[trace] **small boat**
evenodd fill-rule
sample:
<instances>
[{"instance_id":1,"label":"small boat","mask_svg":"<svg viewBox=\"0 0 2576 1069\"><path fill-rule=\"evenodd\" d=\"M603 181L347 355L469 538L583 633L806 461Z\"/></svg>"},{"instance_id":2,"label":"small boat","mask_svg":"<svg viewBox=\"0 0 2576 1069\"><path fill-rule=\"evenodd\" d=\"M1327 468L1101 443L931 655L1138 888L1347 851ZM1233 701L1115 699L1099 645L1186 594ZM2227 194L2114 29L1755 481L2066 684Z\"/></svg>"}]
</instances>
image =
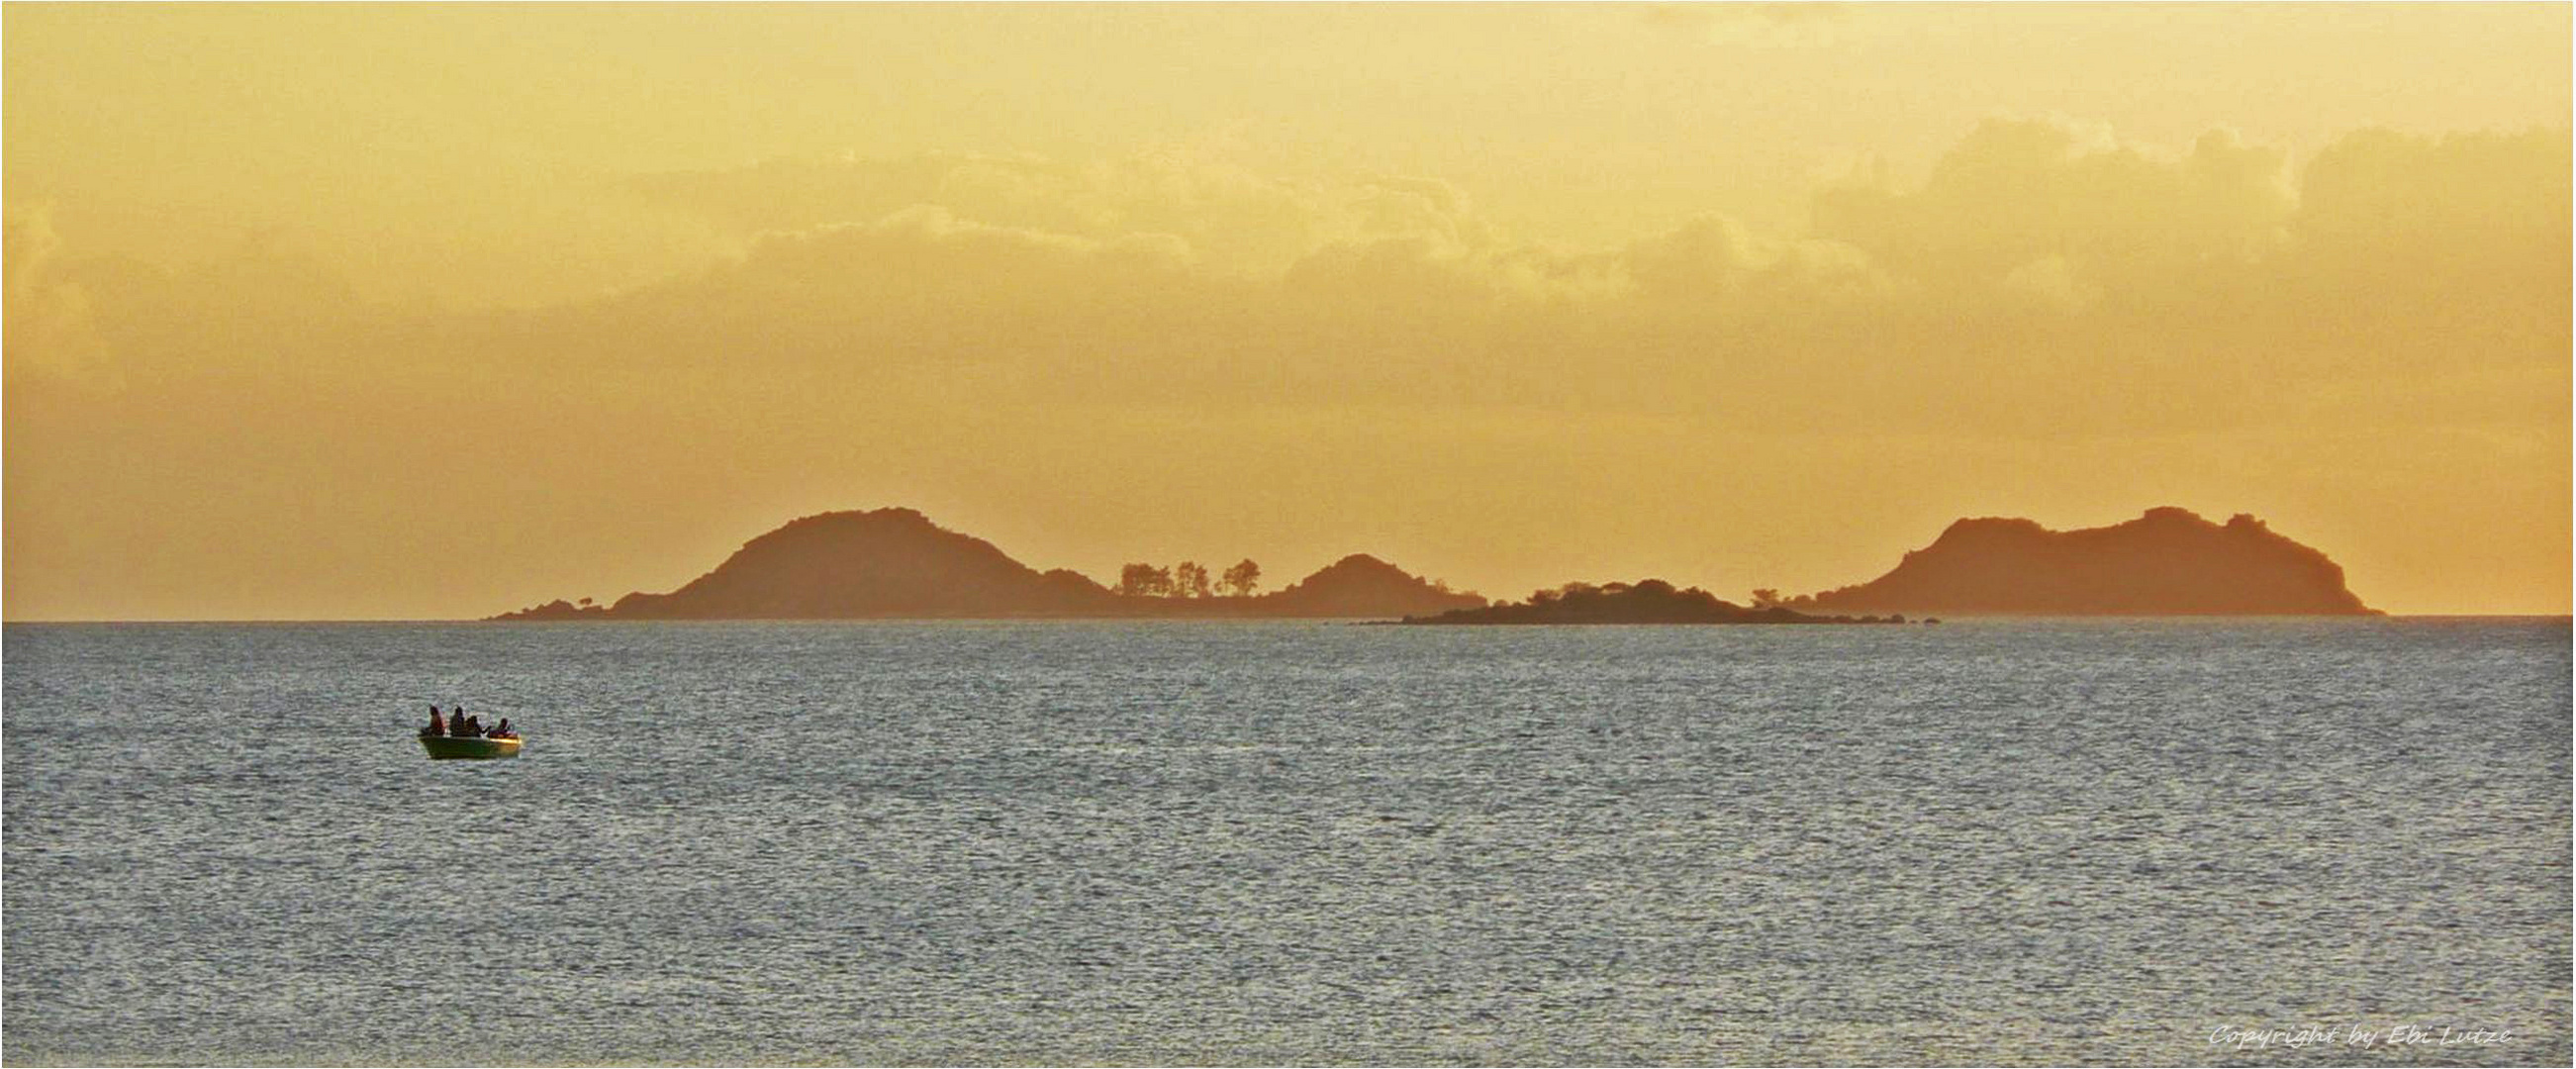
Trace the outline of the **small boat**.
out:
<instances>
[{"instance_id":1,"label":"small boat","mask_svg":"<svg viewBox=\"0 0 2576 1069\"><path fill-rule=\"evenodd\" d=\"M519 756L522 742L521 738L461 737L422 734L418 737L431 759L510 759Z\"/></svg>"}]
</instances>

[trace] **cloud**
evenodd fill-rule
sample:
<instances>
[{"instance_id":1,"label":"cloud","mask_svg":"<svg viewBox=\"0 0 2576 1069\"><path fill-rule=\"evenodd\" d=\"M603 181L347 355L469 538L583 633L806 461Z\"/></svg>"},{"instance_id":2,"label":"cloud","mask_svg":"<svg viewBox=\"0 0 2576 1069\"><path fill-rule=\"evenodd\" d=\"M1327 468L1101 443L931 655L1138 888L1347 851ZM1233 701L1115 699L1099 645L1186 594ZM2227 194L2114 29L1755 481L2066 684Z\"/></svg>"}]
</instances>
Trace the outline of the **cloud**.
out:
<instances>
[{"instance_id":1,"label":"cloud","mask_svg":"<svg viewBox=\"0 0 2576 1069\"><path fill-rule=\"evenodd\" d=\"M1817 46L1832 43L1844 29L1853 8L1851 4L1828 2L1704 2L1700 3L1662 3L1647 5L1640 15L1648 25L1665 31L1687 33L1712 43L1781 47Z\"/></svg>"},{"instance_id":2,"label":"cloud","mask_svg":"<svg viewBox=\"0 0 2576 1069\"><path fill-rule=\"evenodd\" d=\"M1888 294L1895 284L1857 248L1837 242L1818 240L1767 240L1754 235L1732 217L1706 216L1668 233L1634 241L1620 257L1630 292L1638 300L1737 314L1780 311L1787 305L1843 304Z\"/></svg>"},{"instance_id":3,"label":"cloud","mask_svg":"<svg viewBox=\"0 0 2576 1069\"><path fill-rule=\"evenodd\" d=\"M48 209L11 209L8 224L8 368L13 380L27 385L116 390L142 377L187 373L193 368L234 374L248 369L276 373L337 359L329 350L346 331L382 325L341 275L273 234L255 234L222 257L173 268L128 257L72 256L52 228Z\"/></svg>"},{"instance_id":4,"label":"cloud","mask_svg":"<svg viewBox=\"0 0 2576 1069\"><path fill-rule=\"evenodd\" d=\"M2291 235L2295 243L2294 283L2319 296L2366 295L2353 309L2381 329L2421 324L2459 332L2464 343L2501 331L2537 330L2534 342L2565 341L2568 325L2571 146L2566 131L2453 134L2430 138L2372 129L2341 138L2307 167Z\"/></svg>"},{"instance_id":5,"label":"cloud","mask_svg":"<svg viewBox=\"0 0 2576 1069\"><path fill-rule=\"evenodd\" d=\"M260 250L177 273L60 265L54 253L24 258L57 280L54 323L75 307L114 354L218 362L283 353L332 373L474 367L476 375L683 376L721 390L728 377L784 377L869 404L948 404L966 396L1028 404L1203 405L1225 410L1380 403L1394 392L1444 405L1639 413L1726 423L1773 420L2061 437L2249 425L2302 409L2290 400L2349 376L2432 375L2564 361L2566 258L2546 240L2567 230L2564 135L2422 138L2356 133L2294 172L2285 153L2216 130L2179 149L2133 143L2103 127L2060 120L1994 119L1970 131L1910 187L1878 177L1820 189L1812 235L1766 235L1715 213L1611 249L1567 249L1521 240L1479 214L1467 192L1430 177L1373 175L1302 186L1167 157L1085 166L1011 156L812 161L657 180L780 225L745 232L743 253L702 272L580 303L458 317L396 318L368 313L290 255ZM32 274L12 273L12 301L39 306Z\"/></svg>"},{"instance_id":6,"label":"cloud","mask_svg":"<svg viewBox=\"0 0 2576 1069\"><path fill-rule=\"evenodd\" d=\"M1855 246L1891 270L1955 291L1995 286L2037 261L2091 280L2116 296L2260 260L2281 248L2297 204L2284 152L2242 144L2231 132L2213 130L2181 154L2121 141L2106 127L2048 119L1994 119L1983 123L1940 158L1920 188L1900 189L1879 181L1848 183L1819 191L1813 204L1817 235Z\"/></svg>"},{"instance_id":7,"label":"cloud","mask_svg":"<svg viewBox=\"0 0 2576 1069\"><path fill-rule=\"evenodd\" d=\"M963 219L999 226L1075 236L1112 237L1129 232L1177 235L1200 251L1210 269L1274 272L1335 232L1333 191L1255 175L1239 167L1171 150L1110 161L1073 163L1032 156L930 154L893 158L785 158L730 170L662 173L632 178L631 187L656 203L729 223L745 234L869 222L916 205L936 205ZM1343 217L1340 232L1356 228Z\"/></svg>"},{"instance_id":8,"label":"cloud","mask_svg":"<svg viewBox=\"0 0 2576 1069\"><path fill-rule=\"evenodd\" d=\"M1717 214L1610 249L1561 249L1519 239L1480 215L1466 192L1434 179L1375 175L1295 191L1300 239L1271 271L1207 252L1199 236L1224 233L1236 197L1202 197L1159 215L1078 207L1153 202L1158 187L1202 172L1131 166L1092 168L1024 160L943 169L930 191L953 201L757 236L738 262L531 323L535 359L581 357L599 366L804 369L835 389L1119 405L1193 404L1223 410L1373 404L1394 393L1441 405L1636 413L1734 424L1761 420L2053 437L2251 426L2312 410L2295 399L2353 375L2436 375L2564 358L2564 255L2538 256L2534 236L2567 226L2546 137L2419 141L2355 134L2297 172L2285 153L2215 130L2180 148L2133 143L2100 126L2050 119L1994 119L1970 131L1911 187L1879 178L1820 189L1813 235L1765 235ZM2454 352L2457 322L2420 301L2402 322L2375 308L2395 287L2448 295L2475 287L2486 320L2476 351ZM1287 194L1288 185L1243 178L1223 185ZM2408 264L2406 272L2354 270L2349 263Z\"/></svg>"},{"instance_id":9,"label":"cloud","mask_svg":"<svg viewBox=\"0 0 2576 1069\"><path fill-rule=\"evenodd\" d=\"M1874 175L1819 190L1811 235L1762 234L1717 213L1608 249L1564 249L1519 239L1480 214L1467 192L1432 177L1373 175L1299 185L1175 155L1092 164L978 155L794 161L644 180L661 196L741 218L743 252L703 271L595 299L521 312L406 318L363 307L309 263L269 247L180 271L62 259L37 216L11 223L12 366L26 359L161 365L286 359L333 374L473 368L476 375L791 376L871 404L981 398L1235 407L1377 403L1394 390L1453 404L1637 412L1727 422L1774 419L2055 436L2239 425L2275 418L2264 391L2291 397L2350 375L2436 375L2565 361L2567 153L2564 133L2418 138L2359 132L2294 170L2286 153L2215 130L2178 149L2126 141L2099 124L1999 117L1973 128L1913 186Z\"/></svg>"},{"instance_id":10,"label":"cloud","mask_svg":"<svg viewBox=\"0 0 2576 1069\"><path fill-rule=\"evenodd\" d=\"M2180 150L2122 140L2106 127L2060 119L1994 119L1980 125L1939 158L1922 184L1903 187L1880 175L1842 180L1816 193L1811 235L1759 236L1717 214L1616 249L1549 249L1517 240L1478 214L1466 192L1431 177L1367 175L1331 182L1284 182L1177 153L1082 164L1027 157L952 156L780 161L727 171L650 176L637 182L664 203L735 221L748 248L770 234L872 226L898 212L934 208L956 222L1105 243L1141 234L1187 246L1190 272L1280 284L1287 295L1379 307L1630 300L1676 315L1779 319L1791 310L1921 314L1906 302L1939 302L1969 319L2096 312L2145 317L2237 299L2250 288L2285 281L2297 250L2352 233L2306 212L2286 153L2216 129ZM2366 169L2390 151L2367 136L2318 158L2325 179ZM2463 183L2424 191L2436 200Z\"/></svg>"},{"instance_id":11,"label":"cloud","mask_svg":"<svg viewBox=\"0 0 2576 1069\"><path fill-rule=\"evenodd\" d=\"M11 206L5 210L5 245L5 342L7 372L14 379L29 375L91 381L107 375L107 343L97 334L88 292L61 272L61 242L53 228L49 206L22 208Z\"/></svg>"},{"instance_id":12,"label":"cloud","mask_svg":"<svg viewBox=\"0 0 2576 1069\"><path fill-rule=\"evenodd\" d=\"M1999 288L2006 293L2026 296L2041 306L2063 312L2080 312L2090 308L2101 299L2101 289L2077 278L2067 258L2061 255L2051 255L2024 263L2005 275Z\"/></svg>"},{"instance_id":13,"label":"cloud","mask_svg":"<svg viewBox=\"0 0 2576 1069\"><path fill-rule=\"evenodd\" d=\"M2562 245L2570 223L2570 142L2566 131L2472 132L2423 137L2374 128L2345 136L2321 152L2307 167L2302 184L2298 231L2303 240L2338 249L2368 249L2395 239L2418 247L2441 246L2457 250L2503 245L2518 253L2539 245Z\"/></svg>"},{"instance_id":14,"label":"cloud","mask_svg":"<svg viewBox=\"0 0 2576 1069\"><path fill-rule=\"evenodd\" d=\"M1134 232L1105 239L963 220L937 205L918 205L868 223L764 234L740 266L738 277L790 286L827 278L849 289L865 287L879 291L899 286L939 286L957 278L1004 274L1027 288L1099 280L1104 265L1161 272L1185 267L1192 258L1188 243L1174 235ZM1007 296L1008 288L983 290L990 296Z\"/></svg>"}]
</instances>

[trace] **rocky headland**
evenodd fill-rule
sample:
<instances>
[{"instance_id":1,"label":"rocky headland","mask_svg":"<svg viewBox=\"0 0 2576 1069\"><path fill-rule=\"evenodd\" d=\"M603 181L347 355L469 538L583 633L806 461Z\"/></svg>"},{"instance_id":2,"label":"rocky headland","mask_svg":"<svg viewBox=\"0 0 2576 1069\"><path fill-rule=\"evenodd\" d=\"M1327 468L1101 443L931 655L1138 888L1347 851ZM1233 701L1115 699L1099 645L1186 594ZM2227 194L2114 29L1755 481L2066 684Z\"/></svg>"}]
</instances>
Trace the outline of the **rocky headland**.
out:
<instances>
[{"instance_id":1,"label":"rocky headland","mask_svg":"<svg viewBox=\"0 0 2576 1069\"><path fill-rule=\"evenodd\" d=\"M1894 569L1875 580L1777 602L1796 611L1971 615L2276 615L2343 616L2375 614L2346 585L2342 569L2323 553L2275 532L2261 520L2244 513L2218 524L2180 507L2149 508L2140 518L2105 527L2057 531L2025 518L1974 518L1957 520L1927 547L1908 553Z\"/></svg>"}]
</instances>

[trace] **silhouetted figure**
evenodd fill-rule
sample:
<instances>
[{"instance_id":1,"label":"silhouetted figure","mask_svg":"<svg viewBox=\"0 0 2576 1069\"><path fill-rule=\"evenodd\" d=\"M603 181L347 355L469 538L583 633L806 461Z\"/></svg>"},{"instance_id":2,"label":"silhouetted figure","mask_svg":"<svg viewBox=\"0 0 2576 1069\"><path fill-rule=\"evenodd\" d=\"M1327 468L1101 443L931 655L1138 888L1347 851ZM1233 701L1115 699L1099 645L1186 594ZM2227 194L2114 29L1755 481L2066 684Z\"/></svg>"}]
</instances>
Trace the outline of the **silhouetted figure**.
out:
<instances>
[{"instance_id":1,"label":"silhouetted figure","mask_svg":"<svg viewBox=\"0 0 2576 1069\"><path fill-rule=\"evenodd\" d=\"M508 718L504 717L499 722L487 735L493 738L509 738L514 737L510 729Z\"/></svg>"},{"instance_id":2,"label":"silhouetted figure","mask_svg":"<svg viewBox=\"0 0 2576 1069\"><path fill-rule=\"evenodd\" d=\"M433 704L430 708L428 727L423 731L424 736L436 737L445 735L447 730L438 707Z\"/></svg>"},{"instance_id":3,"label":"silhouetted figure","mask_svg":"<svg viewBox=\"0 0 2576 1069\"><path fill-rule=\"evenodd\" d=\"M480 737L482 733L478 717L470 715L465 719L462 731L459 733L464 737Z\"/></svg>"}]
</instances>

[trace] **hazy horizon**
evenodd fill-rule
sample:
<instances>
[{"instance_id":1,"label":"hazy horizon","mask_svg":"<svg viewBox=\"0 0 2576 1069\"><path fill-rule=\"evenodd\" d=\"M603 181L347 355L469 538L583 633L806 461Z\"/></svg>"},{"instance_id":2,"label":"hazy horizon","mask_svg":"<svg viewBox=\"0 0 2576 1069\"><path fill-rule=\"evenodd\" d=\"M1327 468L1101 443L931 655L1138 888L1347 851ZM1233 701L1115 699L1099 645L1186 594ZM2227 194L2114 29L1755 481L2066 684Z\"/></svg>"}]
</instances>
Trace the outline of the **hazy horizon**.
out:
<instances>
[{"instance_id":1,"label":"hazy horizon","mask_svg":"<svg viewBox=\"0 0 2576 1069\"><path fill-rule=\"evenodd\" d=\"M450 617L353 617L230 619L217 617L133 619L61 618L29 619L9 618L0 622L34 624L55 623L138 624L161 623L405 623L476 622L537 604L531 601L530 606L514 606L472 616ZM694 622L734 620L748 622L855 622L1015 620L1025 623L1031 618L1025 614L1003 613L986 616L945 612L926 616L798 616L776 617L763 615L698 618ZM2095 612L2068 614L2044 612L2002 612L1954 608L1936 611L1964 620L2111 619L2161 616L2208 619L2232 616L2247 618L2285 614L2167 613L2132 614ZM1309 577L1335 561L1325 561L1308 568L1263 571L1257 593L1274 594ZM2567 614L2535 613L2393 613L2382 610L2377 617L2486 619L2531 618L2564 618ZM1667 576L1578 576L1562 581L1567 584L1625 583L1657 578L1685 588L1701 585ZM642 589L595 595L564 595L562 601L577 597L593 599L603 608L632 593L658 594L668 592L660 589ZM1223 617L1172 617L1167 619L1183 622L1274 622L1298 618L1258 616L1239 619ZM1512 602L1527 592L1497 592L1459 588L1461 592L1481 595L1498 605ZM1017 558L1006 545L993 547L1034 571L1046 571L1060 566ZM691 580L703 577L734 556L729 552L724 559L708 562ZM1742 594L1712 591L1726 601L1746 605L1752 600ZM1105 587L1114 585L1118 577L1113 573L1109 575L1085 575ZM1851 586L1880 577L1875 573L1835 586ZM1779 591L1784 596L1825 593L1818 591ZM1225 561L1198 562L1213 569L1227 566ZM1551 582L1534 589L1552 590L1562 584ZM974 538L974 532L946 528L954 533ZM1430 573L1417 573L1425 582L1439 579ZM1342 557L1377 555L1359 551ZM1075 615L1067 620L1080 621L1093 618ZM1403 561L1386 561L1402 569ZM938 517L926 517L934 525L938 524ZM675 590L688 582L672 583ZM1160 562L1167 566L1176 562Z\"/></svg>"},{"instance_id":2,"label":"hazy horizon","mask_svg":"<svg viewBox=\"0 0 2576 1069\"><path fill-rule=\"evenodd\" d=\"M7 326L2 618L46 620L468 620L555 598L673 589L795 516L906 505L1032 565L1112 579L1123 561L1261 561L1272 587L1355 552L1498 599L1565 582L1658 577L1740 601L1756 586L1804 593L1875 578L1962 516L2024 516L2056 529L2106 526L2168 504L2220 519L2243 512L2334 558L2363 602L2396 615L2565 615L2570 611L2570 10L2565 5L1080 7L6 6Z\"/></svg>"}]
</instances>

